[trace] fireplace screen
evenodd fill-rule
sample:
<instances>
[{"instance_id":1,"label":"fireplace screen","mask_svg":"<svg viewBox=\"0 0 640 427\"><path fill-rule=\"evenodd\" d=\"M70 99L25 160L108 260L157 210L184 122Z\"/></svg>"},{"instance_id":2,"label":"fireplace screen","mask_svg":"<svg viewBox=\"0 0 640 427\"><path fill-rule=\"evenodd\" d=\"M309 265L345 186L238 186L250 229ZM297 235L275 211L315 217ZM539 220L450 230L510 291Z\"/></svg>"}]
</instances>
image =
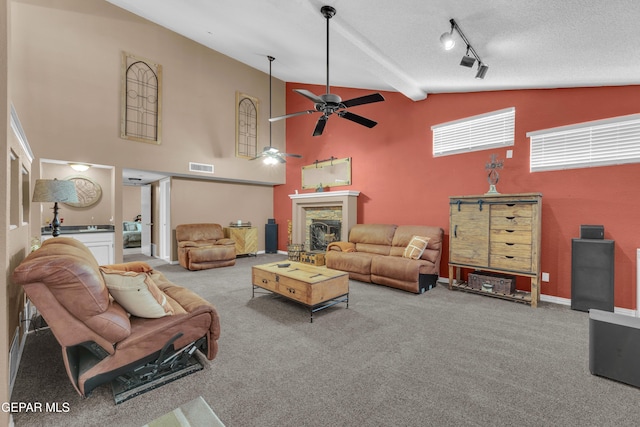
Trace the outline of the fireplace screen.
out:
<instances>
[{"instance_id":1,"label":"fireplace screen","mask_svg":"<svg viewBox=\"0 0 640 427\"><path fill-rule=\"evenodd\" d=\"M341 221L335 220L321 220L313 219L310 228L310 251L326 251L328 245L332 242L341 240Z\"/></svg>"}]
</instances>

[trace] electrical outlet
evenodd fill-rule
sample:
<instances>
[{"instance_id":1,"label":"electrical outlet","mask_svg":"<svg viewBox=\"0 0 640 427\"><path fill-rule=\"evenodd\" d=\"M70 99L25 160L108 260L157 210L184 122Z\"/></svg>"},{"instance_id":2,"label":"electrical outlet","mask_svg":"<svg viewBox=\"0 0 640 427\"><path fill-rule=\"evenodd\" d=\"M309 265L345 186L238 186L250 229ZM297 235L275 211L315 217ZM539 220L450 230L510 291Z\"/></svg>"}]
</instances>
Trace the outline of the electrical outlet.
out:
<instances>
[{"instance_id":1,"label":"electrical outlet","mask_svg":"<svg viewBox=\"0 0 640 427\"><path fill-rule=\"evenodd\" d=\"M506 152L506 158L512 158L513 156L513 150L509 149Z\"/></svg>"},{"instance_id":2,"label":"electrical outlet","mask_svg":"<svg viewBox=\"0 0 640 427\"><path fill-rule=\"evenodd\" d=\"M540 279L544 282L549 282L550 278L549 273L547 272L543 272L542 275L542 279Z\"/></svg>"}]
</instances>

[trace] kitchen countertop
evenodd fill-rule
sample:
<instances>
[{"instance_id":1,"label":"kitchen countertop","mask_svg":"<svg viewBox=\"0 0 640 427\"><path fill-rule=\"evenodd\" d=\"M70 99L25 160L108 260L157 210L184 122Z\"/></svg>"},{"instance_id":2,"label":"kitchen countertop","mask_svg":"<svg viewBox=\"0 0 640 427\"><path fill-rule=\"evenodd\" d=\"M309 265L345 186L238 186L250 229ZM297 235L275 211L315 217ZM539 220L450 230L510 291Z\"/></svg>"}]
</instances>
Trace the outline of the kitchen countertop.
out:
<instances>
[{"instance_id":1,"label":"kitchen countertop","mask_svg":"<svg viewBox=\"0 0 640 427\"><path fill-rule=\"evenodd\" d=\"M67 234L90 233L106 233L115 231L115 225L79 225L77 226L60 226L59 229L61 235ZM41 227L41 234L52 234L52 227ZM94 227L96 228L89 228Z\"/></svg>"}]
</instances>

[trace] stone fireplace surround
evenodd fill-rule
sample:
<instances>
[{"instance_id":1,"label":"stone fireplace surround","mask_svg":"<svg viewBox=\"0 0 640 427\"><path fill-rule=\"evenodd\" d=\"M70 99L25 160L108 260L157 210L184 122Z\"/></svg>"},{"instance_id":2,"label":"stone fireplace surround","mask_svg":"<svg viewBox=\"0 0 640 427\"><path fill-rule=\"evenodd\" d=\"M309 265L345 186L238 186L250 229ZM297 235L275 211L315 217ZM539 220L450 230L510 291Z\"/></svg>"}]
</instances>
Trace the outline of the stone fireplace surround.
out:
<instances>
[{"instance_id":1,"label":"stone fireplace surround","mask_svg":"<svg viewBox=\"0 0 640 427\"><path fill-rule=\"evenodd\" d=\"M307 240L307 209L312 208L334 208L339 207L342 213L342 240L347 240L351 227L357 223L357 198L361 192L357 191L346 190L344 191L335 191L308 193L292 194L289 196L292 201L292 244L303 243ZM305 251L310 249L305 246Z\"/></svg>"}]
</instances>

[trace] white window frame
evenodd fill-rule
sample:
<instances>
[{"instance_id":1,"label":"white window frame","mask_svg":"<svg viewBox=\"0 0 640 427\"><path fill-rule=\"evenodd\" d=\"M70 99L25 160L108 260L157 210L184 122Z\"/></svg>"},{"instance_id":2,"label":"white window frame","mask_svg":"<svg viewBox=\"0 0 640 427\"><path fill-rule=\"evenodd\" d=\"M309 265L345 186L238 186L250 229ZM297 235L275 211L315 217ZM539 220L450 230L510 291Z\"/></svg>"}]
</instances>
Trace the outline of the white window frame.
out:
<instances>
[{"instance_id":1,"label":"white window frame","mask_svg":"<svg viewBox=\"0 0 640 427\"><path fill-rule=\"evenodd\" d=\"M509 146L514 146L515 120L515 107L508 108L465 118L432 126L433 142L433 156L437 157Z\"/></svg>"},{"instance_id":2,"label":"white window frame","mask_svg":"<svg viewBox=\"0 0 640 427\"><path fill-rule=\"evenodd\" d=\"M624 164L640 162L640 114L633 114L548 129L528 132L526 136L530 138L530 172L536 172Z\"/></svg>"}]
</instances>

